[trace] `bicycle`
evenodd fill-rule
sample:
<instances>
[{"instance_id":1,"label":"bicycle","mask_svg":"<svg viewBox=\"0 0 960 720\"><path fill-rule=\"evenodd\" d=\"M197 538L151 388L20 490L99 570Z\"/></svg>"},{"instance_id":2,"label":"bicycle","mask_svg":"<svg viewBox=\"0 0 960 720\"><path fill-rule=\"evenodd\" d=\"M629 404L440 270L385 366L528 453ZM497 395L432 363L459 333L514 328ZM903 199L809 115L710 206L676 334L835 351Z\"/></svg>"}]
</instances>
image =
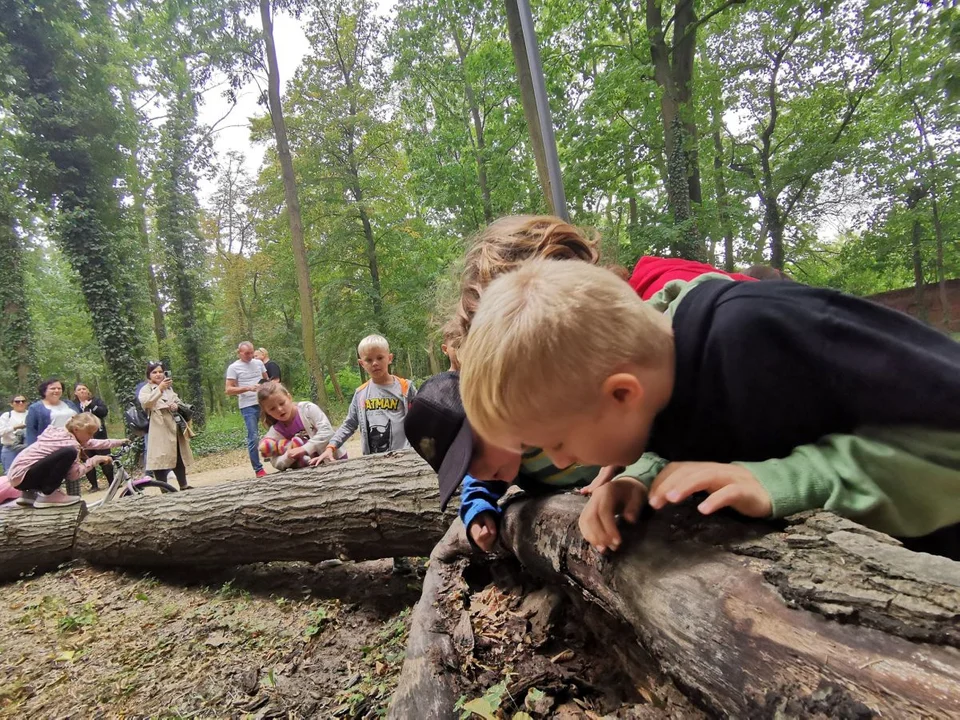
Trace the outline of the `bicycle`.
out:
<instances>
[{"instance_id":1,"label":"bicycle","mask_svg":"<svg viewBox=\"0 0 960 720\"><path fill-rule=\"evenodd\" d=\"M88 504L88 509L92 510L112 501L116 497L122 498L129 497L137 497L166 494L173 492L177 492L177 488L167 482L144 476L137 478L131 477L124 467L120 459L120 455L111 454L114 471L114 477L107 489L106 495L101 500Z\"/></svg>"}]
</instances>

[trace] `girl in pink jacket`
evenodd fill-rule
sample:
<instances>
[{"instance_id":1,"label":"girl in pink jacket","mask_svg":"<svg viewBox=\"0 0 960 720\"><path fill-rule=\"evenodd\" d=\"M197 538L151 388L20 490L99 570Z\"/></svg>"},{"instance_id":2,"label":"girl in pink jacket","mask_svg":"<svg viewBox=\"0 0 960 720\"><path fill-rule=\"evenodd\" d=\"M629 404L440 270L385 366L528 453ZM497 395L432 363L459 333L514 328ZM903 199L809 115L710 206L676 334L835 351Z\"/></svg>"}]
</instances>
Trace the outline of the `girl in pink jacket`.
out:
<instances>
[{"instance_id":1,"label":"girl in pink jacket","mask_svg":"<svg viewBox=\"0 0 960 720\"><path fill-rule=\"evenodd\" d=\"M100 450L118 447L126 443L126 439L93 439L94 434L100 429L100 420L91 413L81 413L69 419L64 428L49 426L39 435L36 441L17 456L8 472L9 483L22 492L17 504L39 508L70 505L80 502L80 495L68 494L59 489L64 480L74 485L79 493L79 478L98 465L113 462L109 455L96 455L80 463L79 456L81 449Z\"/></svg>"}]
</instances>

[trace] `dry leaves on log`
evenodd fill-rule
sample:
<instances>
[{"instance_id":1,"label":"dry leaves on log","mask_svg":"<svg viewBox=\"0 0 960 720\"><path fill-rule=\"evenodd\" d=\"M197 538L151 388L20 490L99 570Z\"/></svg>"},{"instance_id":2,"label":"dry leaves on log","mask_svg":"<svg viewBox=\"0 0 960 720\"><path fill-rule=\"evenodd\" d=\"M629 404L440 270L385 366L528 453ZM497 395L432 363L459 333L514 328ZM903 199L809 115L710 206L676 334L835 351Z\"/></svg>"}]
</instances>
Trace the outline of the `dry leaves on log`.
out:
<instances>
[{"instance_id":1,"label":"dry leaves on log","mask_svg":"<svg viewBox=\"0 0 960 720\"><path fill-rule=\"evenodd\" d=\"M608 643L596 642L595 630L587 627L584 614L603 614L595 608L573 607L569 598L556 588L540 588L524 592L523 583L529 581L510 560L496 564L499 584L491 583L472 593L463 578L467 560L455 564L437 604L448 626L459 665L456 672L460 695L455 709L459 713L488 720L557 717L580 720L606 717L643 717L646 712L656 710L656 717L700 717L674 690L658 686L656 681L637 683L636 678L624 677L622 658L610 651ZM610 625L610 617L603 615L598 622ZM476 576L476 566L467 574Z\"/></svg>"}]
</instances>

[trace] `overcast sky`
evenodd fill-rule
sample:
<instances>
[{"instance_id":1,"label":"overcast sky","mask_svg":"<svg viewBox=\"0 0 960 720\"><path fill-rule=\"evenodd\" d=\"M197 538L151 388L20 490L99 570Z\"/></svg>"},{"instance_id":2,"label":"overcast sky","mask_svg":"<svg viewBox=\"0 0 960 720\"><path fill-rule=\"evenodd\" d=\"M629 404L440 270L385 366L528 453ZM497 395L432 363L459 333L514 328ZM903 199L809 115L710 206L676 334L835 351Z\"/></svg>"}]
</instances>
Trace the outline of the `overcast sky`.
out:
<instances>
[{"instance_id":1,"label":"overcast sky","mask_svg":"<svg viewBox=\"0 0 960 720\"><path fill-rule=\"evenodd\" d=\"M256 103L261 91L259 83L250 82L239 93L237 105L232 109L229 102L222 96L222 86L206 91L199 113L199 123L209 126L216 124L218 129L213 137L218 159L222 159L228 150L235 150L243 153L247 160L246 166L251 177L255 177L263 159L266 148L265 143L253 143L250 138L250 117L267 113L267 108ZM308 44L299 20L279 12L274 19L274 35L276 43L282 95L308 50ZM214 179L200 178L200 201L205 204L215 186ZM259 15L250 19L250 24L259 27ZM261 79L262 88L266 89L266 78Z\"/></svg>"}]
</instances>

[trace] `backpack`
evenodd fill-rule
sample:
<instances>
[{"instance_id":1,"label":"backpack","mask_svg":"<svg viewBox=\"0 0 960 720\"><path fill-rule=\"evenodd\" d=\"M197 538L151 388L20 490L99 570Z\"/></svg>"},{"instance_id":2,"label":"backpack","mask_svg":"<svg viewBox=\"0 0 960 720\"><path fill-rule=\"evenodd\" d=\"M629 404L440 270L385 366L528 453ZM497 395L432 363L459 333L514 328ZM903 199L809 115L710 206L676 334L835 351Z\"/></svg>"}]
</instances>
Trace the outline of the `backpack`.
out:
<instances>
[{"instance_id":1,"label":"backpack","mask_svg":"<svg viewBox=\"0 0 960 720\"><path fill-rule=\"evenodd\" d=\"M124 421L131 433L136 434L143 435L147 433L149 429L149 417L142 407L139 402L134 402L124 411Z\"/></svg>"}]
</instances>

